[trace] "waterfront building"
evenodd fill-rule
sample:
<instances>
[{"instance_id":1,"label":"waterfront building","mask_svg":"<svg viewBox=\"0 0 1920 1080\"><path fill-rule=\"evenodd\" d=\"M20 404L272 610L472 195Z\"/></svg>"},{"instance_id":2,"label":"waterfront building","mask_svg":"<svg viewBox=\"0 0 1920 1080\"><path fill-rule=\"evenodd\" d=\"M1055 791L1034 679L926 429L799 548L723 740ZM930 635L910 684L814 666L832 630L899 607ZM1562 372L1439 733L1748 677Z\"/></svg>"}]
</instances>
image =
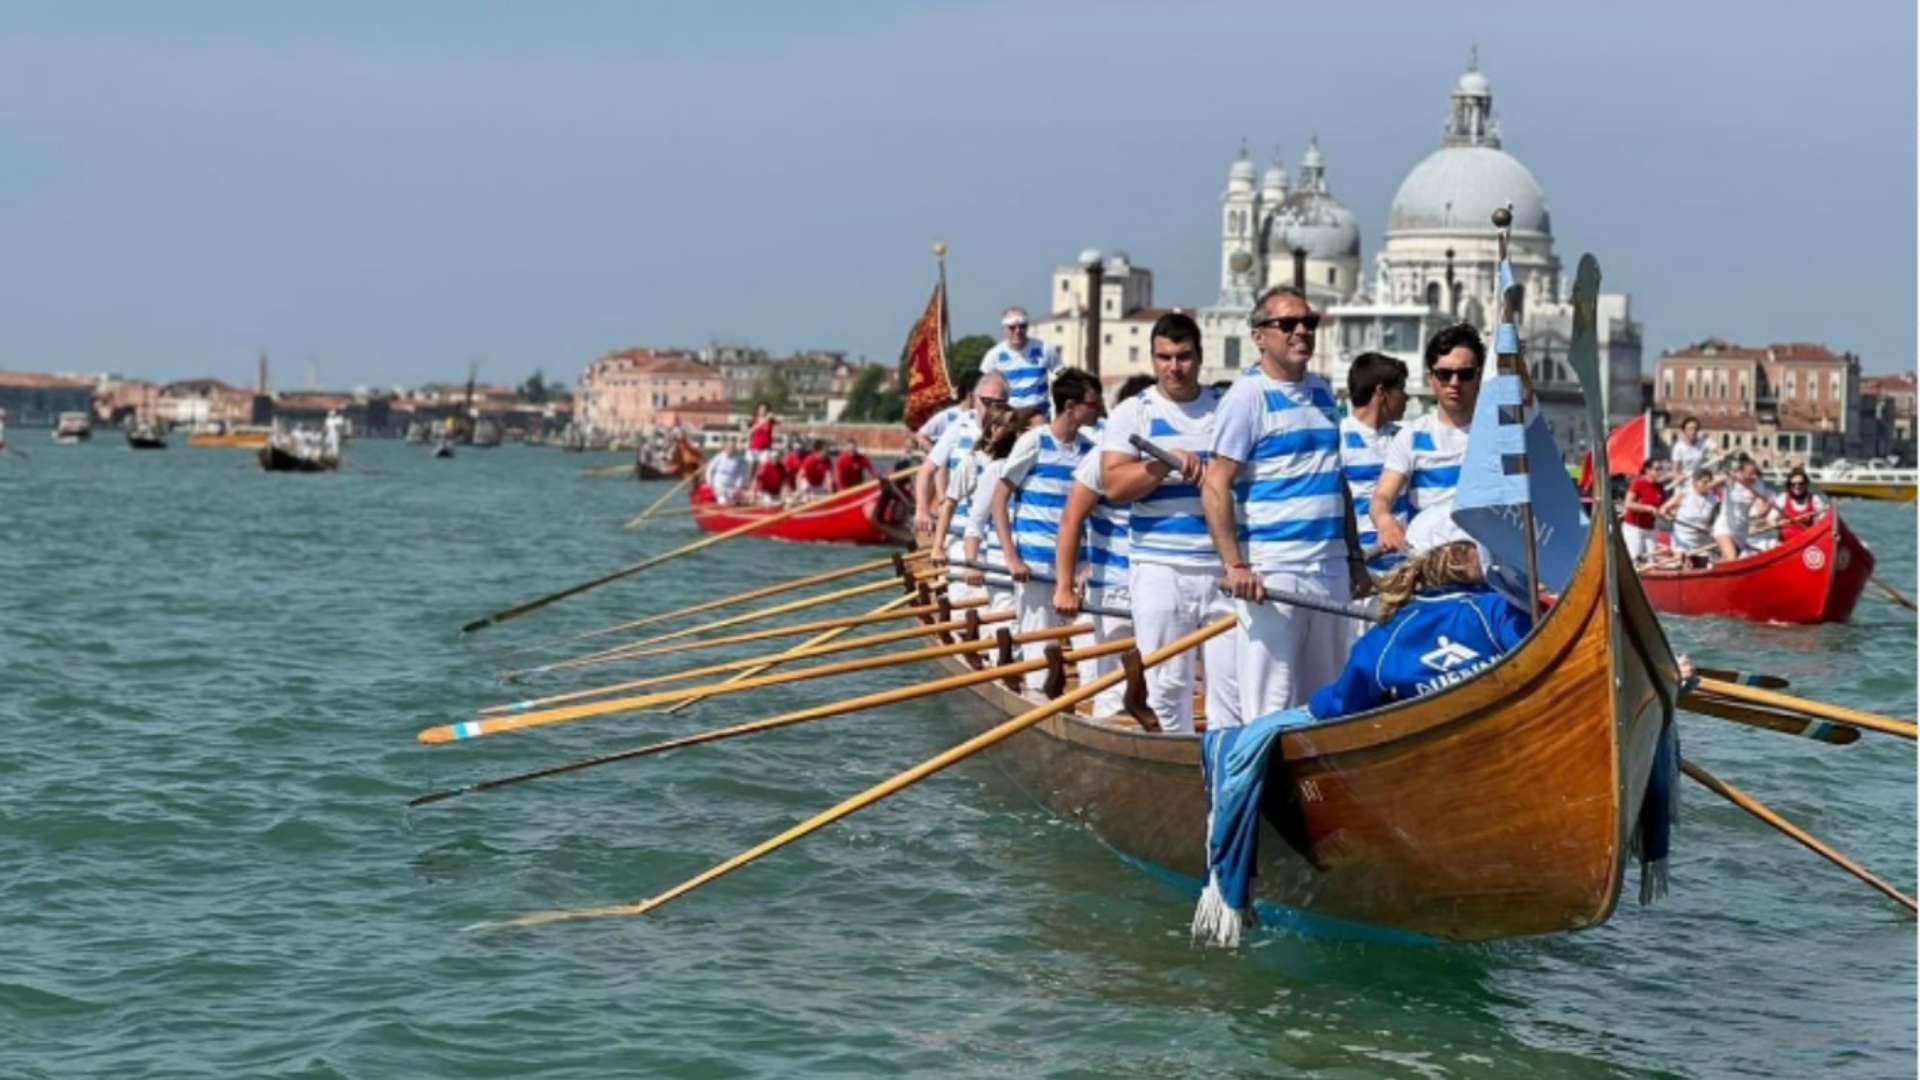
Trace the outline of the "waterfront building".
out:
<instances>
[{"instance_id":1,"label":"waterfront building","mask_svg":"<svg viewBox=\"0 0 1920 1080\"><path fill-rule=\"evenodd\" d=\"M1896 457L1901 463L1910 465L1916 462L1916 436L1915 423L1917 374L1910 371L1895 375L1862 377L1861 382L1861 395L1879 430L1879 442L1884 448L1880 456Z\"/></svg>"},{"instance_id":2,"label":"waterfront building","mask_svg":"<svg viewBox=\"0 0 1920 1080\"><path fill-rule=\"evenodd\" d=\"M1152 270L1134 264L1124 251L1101 259L1099 292L1101 379L1109 389L1135 374L1152 374L1149 330L1161 316L1177 309L1154 306ZM1087 368L1089 268L1081 265L1056 266L1050 285L1049 315L1032 320L1032 336L1057 348L1066 366Z\"/></svg>"},{"instance_id":3,"label":"waterfront building","mask_svg":"<svg viewBox=\"0 0 1920 1080\"><path fill-rule=\"evenodd\" d=\"M579 426L598 435L624 437L682 424L679 410L692 403L725 401L725 383L719 371L688 350L632 348L607 354L587 366L580 377L575 394L575 413Z\"/></svg>"},{"instance_id":4,"label":"waterfront building","mask_svg":"<svg viewBox=\"0 0 1920 1080\"><path fill-rule=\"evenodd\" d=\"M1877 398L1863 396L1859 356L1812 343L1784 343L1752 348L1713 338L1661 354L1655 367L1654 408L1664 418L1665 438L1670 443L1687 417L1695 417L1720 449L1750 453L1767 470L1822 466L1837 459L1864 460L1889 454L1893 442L1882 434Z\"/></svg>"},{"instance_id":5,"label":"waterfront building","mask_svg":"<svg viewBox=\"0 0 1920 1080\"><path fill-rule=\"evenodd\" d=\"M33 372L0 372L0 409L4 409L8 426L53 428L59 415L68 412L93 413L94 383L90 380Z\"/></svg>"}]
</instances>

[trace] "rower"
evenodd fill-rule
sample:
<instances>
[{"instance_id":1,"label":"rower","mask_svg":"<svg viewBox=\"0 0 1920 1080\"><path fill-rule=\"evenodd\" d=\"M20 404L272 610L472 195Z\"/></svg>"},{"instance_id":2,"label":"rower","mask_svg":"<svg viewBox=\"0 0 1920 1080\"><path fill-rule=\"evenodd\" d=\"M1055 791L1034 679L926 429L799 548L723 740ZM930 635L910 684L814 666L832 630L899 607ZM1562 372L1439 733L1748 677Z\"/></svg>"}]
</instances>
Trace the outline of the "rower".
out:
<instances>
[{"instance_id":1,"label":"rower","mask_svg":"<svg viewBox=\"0 0 1920 1080\"><path fill-rule=\"evenodd\" d=\"M736 435L729 436L723 449L708 466L705 475L705 481L716 503L723 505L733 505L748 477L748 462L741 450L741 439Z\"/></svg>"},{"instance_id":2,"label":"rower","mask_svg":"<svg viewBox=\"0 0 1920 1080\"><path fill-rule=\"evenodd\" d=\"M1062 356L1056 347L1029 336L1029 317L1022 307L1010 307L1003 313L1002 325L1006 332L1005 340L994 345L983 357L980 368L982 375L999 374L1005 378L1011 405L1015 408L1034 408L1046 416L1049 400L1049 381L1063 370Z\"/></svg>"},{"instance_id":3,"label":"rower","mask_svg":"<svg viewBox=\"0 0 1920 1080\"><path fill-rule=\"evenodd\" d=\"M1638 473L1629 485L1622 507L1621 533L1630 557L1638 562L1653 555L1656 544L1657 513L1666 497L1660 479L1665 464L1650 458L1641 463Z\"/></svg>"},{"instance_id":4,"label":"rower","mask_svg":"<svg viewBox=\"0 0 1920 1080\"><path fill-rule=\"evenodd\" d=\"M992 525L992 503L1012 448L1026 431L1045 423L1038 410L1020 409L996 414L990 434L973 450L971 471L955 476L955 483L949 490L949 502L955 507L965 504L967 516L962 538L962 558L970 563L1004 566L1001 540ZM988 594L988 611L1011 611L1015 605L1014 593L1004 589L987 590L983 571L970 567L963 577L964 584L977 591L969 595ZM948 511L943 510L943 522L948 518Z\"/></svg>"},{"instance_id":5,"label":"rower","mask_svg":"<svg viewBox=\"0 0 1920 1080\"><path fill-rule=\"evenodd\" d=\"M1775 504L1775 516L1779 529L1779 538L1782 543L1790 542L1806 532L1816 517L1827 508L1826 500L1812 490L1809 475L1804 467L1795 465L1788 474L1785 493Z\"/></svg>"},{"instance_id":6,"label":"rower","mask_svg":"<svg viewBox=\"0 0 1920 1080\"><path fill-rule=\"evenodd\" d=\"M1710 533L1720 506L1712 472L1699 468L1688 478L1677 484L1674 492L1657 512L1673 522L1671 534L1672 546L1683 566L1700 559L1715 546Z\"/></svg>"},{"instance_id":7,"label":"rower","mask_svg":"<svg viewBox=\"0 0 1920 1080\"><path fill-rule=\"evenodd\" d=\"M1128 532L1129 590L1137 646L1143 654L1156 650L1233 611L1231 601L1217 591L1223 565L1209 540L1198 486L1206 468L1222 391L1201 384L1202 350L1199 328L1190 316L1176 311L1158 319L1149 333L1155 385L1115 407L1101 450L1104 492L1110 500L1130 504ZM1193 732L1195 661L1190 651L1146 670L1147 703L1166 732ZM1210 725L1234 725L1241 714L1234 636L1223 633L1204 644L1201 658L1206 670L1206 709ZM1150 441L1182 463L1177 471L1132 445L1134 435Z\"/></svg>"},{"instance_id":8,"label":"rower","mask_svg":"<svg viewBox=\"0 0 1920 1080\"><path fill-rule=\"evenodd\" d=\"M1682 421L1680 435L1672 445L1670 451L1675 477L1689 477L1696 471L1706 466L1716 453L1712 438L1701 435L1701 423L1696 417L1688 416Z\"/></svg>"},{"instance_id":9,"label":"rower","mask_svg":"<svg viewBox=\"0 0 1920 1080\"><path fill-rule=\"evenodd\" d=\"M1359 541L1364 551L1374 548L1379 540L1370 513L1372 497L1384 468L1386 452L1406 412L1408 368L1403 362L1373 351L1356 357L1349 369L1347 383L1351 413L1340 421L1342 470L1352 498ZM1392 507L1393 516L1403 527L1412 518L1412 500L1403 492Z\"/></svg>"},{"instance_id":10,"label":"rower","mask_svg":"<svg viewBox=\"0 0 1920 1080\"><path fill-rule=\"evenodd\" d=\"M1052 421L1023 433L1010 451L991 504L993 527L1000 540L1009 574L1014 579L1018 630L1024 634L1061 625L1053 604L1053 590L1047 583L1030 580L1029 561L1045 570L1052 567L1059 538L1059 526L1075 468L1095 447L1081 431L1105 414L1098 381L1079 368L1061 370L1051 383ZM1023 660L1043 657L1047 643L1035 641L1023 645ZM1029 690L1043 689L1047 672L1034 671L1026 676Z\"/></svg>"},{"instance_id":11,"label":"rower","mask_svg":"<svg viewBox=\"0 0 1920 1080\"><path fill-rule=\"evenodd\" d=\"M1776 541L1772 536L1761 538L1752 535L1752 525L1755 518L1769 513L1776 495L1760 480L1758 464L1748 454L1740 453L1735 458L1727 477L1720 515L1712 530L1722 560L1729 560L1774 546Z\"/></svg>"},{"instance_id":12,"label":"rower","mask_svg":"<svg viewBox=\"0 0 1920 1080\"><path fill-rule=\"evenodd\" d=\"M1291 604L1266 602L1268 588L1312 598L1338 601L1369 591L1372 583L1358 543L1358 529L1341 469L1339 419L1330 386L1307 369L1314 352L1319 317L1299 290L1282 285L1267 291L1252 312L1253 341L1260 354L1260 371L1241 377L1221 400L1202 494L1208 531L1226 571L1226 588L1241 601L1238 670L1242 706L1233 723L1300 705L1311 690L1339 676L1354 638L1340 616ZM1386 544L1389 524L1398 533L1400 525L1386 512L1398 491L1386 491L1388 472L1374 498L1374 519Z\"/></svg>"},{"instance_id":13,"label":"rower","mask_svg":"<svg viewBox=\"0 0 1920 1080\"><path fill-rule=\"evenodd\" d=\"M1381 550L1393 551L1405 549L1405 526L1394 517L1394 509L1403 491L1409 493L1414 513L1452 501L1458 482L1487 353L1479 332L1468 323L1443 328L1429 339L1424 351L1426 379L1435 396L1435 410L1401 427L1386 449L1384 467L1369 509Z\"/></svg>"},{"instance_id":14,"label":"rower","mask_svg":"<svg viewBox=\"0 0 1920 1080\"><path fill-rule=\"evenodd\" d=\"M949 557L959 559L970 512L968 502L957 502L946 515L950 523L945 532L935 531L934 518L944 512L938 501L952 488L951 473L966 455L971 454L995 418L1003 414L1007 406L1006 382L1002 376L990 375L979 378L972 399L977 407L956 417L944 430L918 471L915 478L916 528L922 532L922 542L931 547L945 546Z\"/></svg>"},{"instance_id":15,"label":"rower","mask_svg":"<svg viewBox=\"0 0 1920 1080\"><path fill-rule=\"evenodd\" d=\"M1081 552L1085 551L1084 603L1111 612L1125 612L1131 607L1127 538L1130 506L1104 497L1102 486L1102 455L1097 452L1087 454L1074 471L1074 480L1061 515L1058 543L1054 559L1054 610L1063 619L1072 619L1080 613L1081 591L1074 586L1080 579ZM1133 636L1133 622L1129 616L1102 613L1093 615L1094 637L1101 644ZM1113 716L1124 712L1125 684L1119 684L1098 695L1093 702L1094 716ZM1118 656L1102 656L1079 662L1079 680L1084 685L1121 665ZM1114 397L1116 407L1154 385L1153 376L1134 375L1121 384ZM1099 445L1105 434L1089 435Z\"/></svg>"}]
</instances>

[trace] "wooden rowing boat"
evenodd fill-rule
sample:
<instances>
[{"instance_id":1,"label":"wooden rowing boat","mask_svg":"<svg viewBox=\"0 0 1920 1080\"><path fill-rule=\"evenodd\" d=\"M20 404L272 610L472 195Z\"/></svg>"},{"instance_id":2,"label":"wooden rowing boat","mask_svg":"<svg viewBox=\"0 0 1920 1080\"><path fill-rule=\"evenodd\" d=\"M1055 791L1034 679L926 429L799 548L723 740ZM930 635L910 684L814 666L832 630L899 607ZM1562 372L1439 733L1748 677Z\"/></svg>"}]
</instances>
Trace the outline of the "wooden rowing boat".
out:
<instances>
[{"instance_id":1,"label":"wooden rowing boat","mask_svg":"<svg viewBox=\"0 0 1920 1080\"><path fill-rule=\"evenodd\" d=\"M1588 928L1606 922L1614 908L1659 736L1675 705L1678 665L1604 513L1596 516L1577 576L1530 636L1500 663L1449 689L1409 702L1294 730L1280 742L1284 769L1269 785L1287 794L1283 828L1264 825L1255 897L1264 922L1320 936L1391 941L1479 941ZM1034 729L1040 734L987 752L1012 778L1055 814L1082 822L1120 855L1198 890L1203 874L1208 802L1201 780L1199 736L1149 733L1128 717L1053 716ZM1042 701L997 683L974 688L988 707L963 710L966 727L981 731Z\"/></svg>"},{"instance_id":2,"label":"wooden rowing boat","mask_svg":"<svg viewBox=\"0 0 1920 1080\"><path fill-rule=\"evenodd\" d=\"M271 444L260 449L258 455L261 466L265 471L308 473L335 471L339 463L337 458L324 456L308 457L296 454Z\"/></svg>"},{"instance_id":3,"label":"wooden rowing boat","mask_svg":"<svg viewBox=\"0 0 1920 1080\"><path fill-rule=\"evenodd\" d=\"M756 536L793 542L869 545L911 543L911 533L905 526L905 513L897 487L885 482L865 498L845 500L829 504L816 511L806 511L769 525L764 531L755 531ZM783 511L781 506L722 506L716 503L708 486L702 483L694 488L690 496L693 521L704 532L721 533L747 525L759 518L769 518Z\"/></svg>"},{"instance_id":4,"label":"wooden rowing boat","mask_svg":"<svg viewBox=\"0 0 1920 1080\"><path fill-rule=\"evenodd\" d=\"M1770 549L1696 569L1641 569L1640 578L1647 596L1657 610L1678 615L1728 617L1760 622L1799 624L1847 621L1873 573L1875 557L1842 521L1837 510L1828 510L1798 535Z\"/></svg>"}]
</instances>

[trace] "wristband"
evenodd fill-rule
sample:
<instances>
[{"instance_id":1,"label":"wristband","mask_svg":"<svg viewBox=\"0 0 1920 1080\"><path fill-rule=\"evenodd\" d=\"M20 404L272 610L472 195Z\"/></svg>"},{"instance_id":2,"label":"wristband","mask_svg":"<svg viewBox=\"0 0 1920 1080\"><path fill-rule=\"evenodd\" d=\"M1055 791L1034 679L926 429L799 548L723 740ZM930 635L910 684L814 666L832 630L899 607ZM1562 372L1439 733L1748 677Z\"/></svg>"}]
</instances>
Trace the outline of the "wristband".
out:
<instances>
[{"instance_id":1,"label":"wristband","mask_svg":"<svg viewBox=\"0 0 1920 1080\"><path fill-rule=\"evenodd\" d=\"M1246 562L1238 562L1231 564L1230 569L1239 570L1251 570L1250 564Z\"/></svg>"}]
</instances>

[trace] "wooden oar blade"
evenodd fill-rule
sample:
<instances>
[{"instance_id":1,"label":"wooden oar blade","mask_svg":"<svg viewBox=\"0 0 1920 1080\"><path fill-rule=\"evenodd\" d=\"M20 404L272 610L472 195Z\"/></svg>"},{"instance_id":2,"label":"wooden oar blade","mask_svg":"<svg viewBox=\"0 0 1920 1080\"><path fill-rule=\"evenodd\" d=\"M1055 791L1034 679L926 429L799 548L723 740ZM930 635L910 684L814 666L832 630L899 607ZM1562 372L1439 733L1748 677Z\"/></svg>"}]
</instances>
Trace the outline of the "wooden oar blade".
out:
<instances>
[{"instance_id":1,"label":"wooden oar blade","mask_svg":"<svg viewBox=\"0 0 1920 1080\"><path fill-rule=\"evenodd\" d=\"M1702 667L1694 667L1695 674L1702 678L1771 690L1784 690L1790 688L1790 682L1786 678L1764 674L1739 672L1733 670Z\"/></svg>"},{"instance_id":2,"label":"wooden oar blade","mask_svg":"<svg viewBox=\"0 0 1920 1080\"><path fill-rule=\"evenodd\" d=\"M1683 696L1678 703L1680 707L1695 713L1777 732L1811 739L1834 745L1851 745L1861 737L1858 729L1800 715L1791 715L1697 693Z\"/></svg>"}]
</instances>

